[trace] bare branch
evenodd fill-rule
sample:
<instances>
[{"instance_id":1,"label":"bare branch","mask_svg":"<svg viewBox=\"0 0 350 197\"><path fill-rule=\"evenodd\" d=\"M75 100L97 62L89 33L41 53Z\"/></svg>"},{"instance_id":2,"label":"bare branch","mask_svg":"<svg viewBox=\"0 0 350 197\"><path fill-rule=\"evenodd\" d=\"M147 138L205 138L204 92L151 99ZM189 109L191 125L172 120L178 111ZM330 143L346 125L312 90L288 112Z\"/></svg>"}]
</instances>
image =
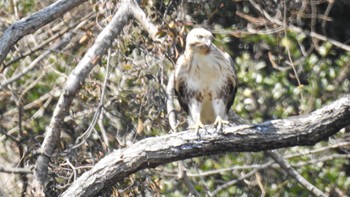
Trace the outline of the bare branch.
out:
<instances>
[{"instance_id":1,"label":"bare branch","mask_svg":"<svg viewBox=\"0 0 350 197\"><path fill-rule=\"evenodd\" d=\"M140 141L126 148L112 152L95 165L91 170L85 173L75 182L68 188L62 196L92 196L98 192L131 174L141 169L153 167L170 162L206 155L216 154L226 152L245 152L269 150L286 147L308 145L312 145L336 133L342 128L350 124L350 95L339 99L331 104L313 112L311 114L292 117L285 119L274 120L252 125L241 125L225 128L223 133L216 132L214 128L210 128L205 132L201 131L200 139L194 131L185 131L168 135L149 138Z\"/></svg>"},{"instance_id":2,"label":"bare branch","mask_svg":"<svg viewBox=\"0 0 350 197\"><path fill-rule=\"evenodd\" d=\"M77 29L81 27L88 18L95 16L95 13L91 13L89 14L80 20L65 28L64 28L57 33L46 40L40 43L39 45L29 49L28 51L23 53L18 56L11 59L10 61L6 62L3 63L4 67L6 67L22 59L31 54L32 54L41 49L47 45L51 42L61 37L67 33L67 32L73 28Z\"/></svg>"},{"instance_id":3,"label":"bare branch","mask_svg":"<svg viewBox=\"0 0 350 197\"><path fill-rule=\"evenodd\" d=\"M259 11L262 14L271 22L281 26L284 27L288 28L291 30L296 32L297 33L302 33L311 37L314 38L324 41L328 41L329 42L335 46L344 50L349 51L350 51L350 46L342 43L338 41L334 40L322 35L317 33L314 31L308 32L298 27L291 25L284 24L284 23L276 18L274 18L267 13L260 5L253 0L249 0L249 1L253 7Z\"/></svg>"},{"instance_id":4,"label":"bare branch","mask_svg":"<svg viewBox=\"0 0 350 197\"><path fill-rule=\"evenodd\" d=\"M139 6L136 6L135 2L133 1L132 0L132 4L135 4L131 7L133 7L133 9L131 9L133 17L139 22L148 33L150 37L154 40L156 40L157 32L158 34L158 29L150 20Z\"/></svg>"},{"instance_id":5,"label":"bare branch","mask_svg":"<svg viewBox=\"0 0 350 197\"><path fill-rule=\"evenodd\" d=\"M309 182L303 177L289 164L281 157L276 153L272 151L267 151L266 153L277 163L280 165L282 169L283 169L294 179L305 188L310 191L310 192L316 196L326 196L326 194L324 193Z\"/></svg>"},{"instance_id":6,"label":"bare branch","mask_svg":"<svg viewBox=\"0 0 350 197\"><path fill-rule=\"evenodd\" d=\"M70 42L72 34L70 33L68 33L58 42L50 49L46 51L43 53L33 61L30 64L17 74L13 76L5 81L0 83L0 90L1 90L7 86L20 78L32 70L39 65L40 65L39 62L41 61L53 51L61 49L67 45Z\"/></svg>"},{"instance_id":7,"label":"bare branch","mask_svg":"<svg viewBox=\"0 0 350 197\"><path fill-rule=\"evenodd\" d=\"M86 1L87 0L60 0L43 9L27 17L20 20L13 24L5 31L0 39L0 62L1 64L10 50L17 42L20 39L24 36L33 33L41 27L58 18L70 10Z\"/></svg>"},{"instance_id":8,"label":"bare branch","mask_svg":"<svg viewBox=\"0 0 350 197\"><path fill-rule=\"evenodd\" d=\"M32 170L25 168L10 168L0 167L0 172L4 173L8 173L23 174L32 174Z\"/></svg>"},{"instance_id":9,"label":"bare branch","mask_svg":"<svg viewBox=\"0 0 350 197\"><path fill-rule=\"evenodd\" d=\"M167 110L169 122L172 132L176 132L177 126L177 122L174 103L175 91L174 93L175 88L174 73L171 73L170 77L169 75L169 80L166 88L167 102Z\"/></svg>"},{"instance_id":10,"label":"bare branch","mask_svg":"<svg viewBox=\"0 0 350 197\"><path fill-rule=\"evenodd\" d=\"M69 76L65 85L65 87L60 97L53 114L48 131L47 131L40 151L41 153L36 161L35 176L35 180L34 185L40 188L38 185L45 185L47 172L48 172L48 166L50 158L60 138L60 129L65 118L68 114L71 104L75 96L83 84L87 76L105 53L113 41L127 23L129 21L130 15L128 1L122 1L118 10L108 25L104 29L96 39L94 44L87 52Z\"/></svg>"},{"instance_id":11,"label":"bare branch","mask_svg":"<svg viewBox=\"0 0 350 197\"><path fill-rule=\"evenodd\" d=\"M219 192L241 181L243 181L243 180L248 178L249 177L253 176L258 170L258 169L259 168L255 169L244 175L238 178L232 180L222 185L221 185L214 190L214 191L209 193L209 196L217 196Z\"/></svg>"},{"instance_id":12,"label":"bare branch","mask_svg":"<svg viewBox=\"0 0 350 197\"><path fill-rule=\"evenodd\" d=\"M43 186L45 185L49 162L57 143L59 142L60 136L60 130L65 117L67 116L72 102L75 96L80 89L88 75L104 54L111 45L113 41L120 33L129 20L136 11L142 12L140 16L143 21L146 18L143 12L138 6L135 0L122 0L119 5L118 11L116 12L111 21L103 30L96 39L94 44L87 52L69 76L65 85L65 87L60 97L53 114L50 124L50 126L46 133L40 152L41 153L36 162L36 167L34 173L35 178L34 182L34 186L38 192L37 195L43 195ZM151 27L150 22L146 21L147 27ZM151 35L155 36L154 28Z\"/></svg>"},{"instance_id":13,"label":"bare branch","mask_svg":"<svg viewBox=\"0 0 350 197\"><path fill-rule=\"evenodd\" d=\"M187 172L184 166L184 165L183 161L179 161L178 164L178 178L185 184L189 191L189 193L196 197L199 197L200 195L198 191L195 188L193 184L187 175Z\"/></svg>"}]
</instances>

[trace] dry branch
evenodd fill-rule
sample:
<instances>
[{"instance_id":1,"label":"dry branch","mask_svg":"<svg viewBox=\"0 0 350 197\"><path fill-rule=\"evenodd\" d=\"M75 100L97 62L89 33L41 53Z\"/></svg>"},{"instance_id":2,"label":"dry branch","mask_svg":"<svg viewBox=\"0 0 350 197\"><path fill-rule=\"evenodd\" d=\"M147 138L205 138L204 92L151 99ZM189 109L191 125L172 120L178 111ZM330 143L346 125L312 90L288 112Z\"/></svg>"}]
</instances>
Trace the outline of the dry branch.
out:
<instances>
[{"instance_id":1,"label":"dry branch","mask_svg":"<svg viewBox=\"0 0 350 197\"><path fill-rule=\"evenodd\" d=\"M324 197L327 195L324 193L316 187L309 182L302 176L288 163L280 156L275 152L273 151L267 151L266 153L277 163L281 166L282 170L283 169L294 179L311 193L316 196L320 196Z\"/></svg>"},{"instance_id":2,"label":"dry branch","mask_svg":"<svg viewBox=\"0 0 350 197\"><path fill-rule=\"evenodd\" d=\"M336 133L342 128L350 124L350 94L324 107L309 114L282 119L269 121L253 125L241 125L228 127L224 128L223 133L217 133L214 128L210 128L206 131L201 131L199 138L194 131L185 131L157 137L148 138L140 141L126 148L114 151L99 162L89 171L85 173L64 192L61 196L93 196L101 190L110 186L121 180L131 174L142 169L155 167L159 165L171 162L205 155L209 155L227 152L244 152L259 151L296 146L312 145Z\"/></svg>"},{"instance_id":3,"label":"dry branch","mask_svg":"<svg viewBox=\"0 0 350 197\"><path fill-rule=\"evenodd\" d=\"M25 168L12 168L0 167L0 172L3 173L19 174L31 174L32 172L32 170Z\"/></svg>"},{"instance_id":4,"label":"dry branch","mask_svg":"<svg viewBox=\"0 0 350 197\"><path fill-rule=\"evenodd\" d=\"M301 33L309 36L316 39L329 42L335 46L342 49L346 51L350 51L350 46L342 43L333 39L327 37L317 33L314 31L310 31L310 32L303 30L303 29L290 24L286 24L286 23L279 20L269 15L267 11L266 11L257 3L253 0L249 0L249 1L253 7L257 10L268 20L272 23L276 24L284 28L290 29L291 30L297 33Z\"/></svg>"},{"instance_id":5,"label":"dry branch","mask_svg":"<svg viewBox=\"0 0 350 197\"><path fill-rule=\"evenodd\" d=\"M43 195L43 191L46 183L46 179L48 171L48 166L52 155L60 138L60 130L65 117L68 116L69 109L73 101L73 100L83 84L86 78L91 71L100 61L100 60L115 39L121 32L124 26L128 23L132 16L139 12L137 19L146 27L153 28L152 30L148 30L152 36L154 36L155 26L152 26L149 21L141 21L143 20L147 20L144 13L138 6L135 0L122 0L119 5L118 10L108 25L103 30L96 39L95 43L89 49L69 76L66 83L55 109L48 130L46 131L44 140L40 150L40 154L36 162L34 174L35 179L33 185L36 191L35 195Z\"/></svg>"},{"instance_id":6,"label":"dry branch","mask_svg":"<svg viewBox=\"0 0 350 197\"><path fill-rule=\"evenodd\" d=\"M87 0L60 0L47 7L31 15L20 20L13 24L5 31L0 39L0 62L1 64L10 50L17 42L20 39L24 36L30 34L34 32L43 26L54 20L58 18L70 10L86 1Z\"/></svg>"},{"instance_id":7,"label":"dry branch","mask_svg":"<svg viewBox=\"0 0 350 197\"><path fill-rule=\"evenodd\" d=\"M64 119L68 114L72 102L75 96L80 89L89 73L99 61L99 60L105 53L113 41L128 21L130 17L128 9L129 7L126 2L123 2L118 11L110 22L97 38L94 44L87 52L69 76L65 85L63 92L60 97L53 114L48 131L47 131L40 151L41 153L36 162L36 166L34 175L36 180L35 184L45 185L47 172L48 172L48 166L50 158L60 138L60 130Z\"/></svg>"},{"instance_id":8,"label":"dry branch","mask_svg":"<svg viewBox=\"0 0 350 197\"><path fill-rule=\"evenodd\" d=\"M0 91L6 87L8 85L14 82L20 78L24 75L31 71L36 67L40 65L39 62L41 61L49 55L52 51L59 50L66 46L71 40L72 34L70 33L68 33L58 42L50 49L44 52L30 63L30 64L18 73L5 81L1 82L0 83Z\"/></svg>"}]
</instances>

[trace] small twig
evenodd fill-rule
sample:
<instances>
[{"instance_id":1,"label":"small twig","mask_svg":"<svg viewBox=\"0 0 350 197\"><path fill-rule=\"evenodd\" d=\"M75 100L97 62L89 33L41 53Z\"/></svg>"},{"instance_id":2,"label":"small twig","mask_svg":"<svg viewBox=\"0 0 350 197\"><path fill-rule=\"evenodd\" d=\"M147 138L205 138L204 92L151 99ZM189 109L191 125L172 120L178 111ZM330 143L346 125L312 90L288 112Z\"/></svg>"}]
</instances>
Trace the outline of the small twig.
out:
<instances>
[{"instance_id":1,"label":"small twig","mask_svg":"<svg viewBox=\"0 0 350 197\"><path fill-rule=\"evenodd\" d=\"M98 121L98 125L100 129L102 136L102 138L106 146L108 147L110 146L107 133L105 128L103 124L103 119L104 115L103 111L102 111Z\"/></svg>"},{"instance_id":2,"label":"small twig","mask_svg":"<svg viewBox=\"0 0 350 197\"><path fill-rule=\"evenodd\" d=\"M326 156L319 158L316 159L312 159L308 161L302 161L295 164L291 164L291 166L296 168L304 166L318 163L327 161L331 161L337 159L348 159L350 158L350 154L331 154L333 155Z\"/></svg>"},{"instance_id":3,"label":"small twig","mask_svg":"<svg viewBox=\"0 0 350 197\"><path fill-rule=\"evenodd\" d=\"M255 174L258 185L262 193L261 192L261 197L264 197L266 194L266 189L265 191L264 186L262 182L262 178L261 174L257 171Z\"/></svg>"},{"instance_id":4,"label":"small twig","mask_svg":"<svg viewBox=\"0 0 350 197\"><path fill-rule=\"evenodd\" d=\"M91 122L87 130L80 136L76 139L76 145L73 146L73 149L75 149L79 147L86 142L86 140L90 137L91 133L97 122L100 118L99 118L103 109L104 98L105 96L105 92L107 85L107 81L109 76L110 62L111 53L111 49L109 47L108 51L107 64L106 66L105 77L102 87L100 99L99 104Z\"/></svg>"},{"instance_id":5,"label":"small twig","mask_svg":"<svg viewBox=\"0 0 350 197\"><path fill-rule=\"evenodd\" d=\"M327 17L329 16L327 15L329 15L334 3L334 0L329 0L328 3L328 5L325 11L324 16ZM322 23L322 30L324 35L327 35L326 28L326 24L327 20L323 20Z\"/></svg>"},{"instance_id":6,"label":"small twig","mask_svg":"<svg viewBox=\"0 0 350 197\"><path fill-rule=\"evenodd\" d=\"M302 29L298 27L292 25L288 25L288 29L289 29L297 33L302 33L311 37L313 37L323 41L327 41L337 47L347 51L350 51L350 46L329 38L327 37L312 31L310 32L305 31ZM271 22L284 27L284 26L283 22L277 19L272 17L253 0L249 0L249 1L253 6L256 9L262 14Z\"/></svg>"},{"instance_id":7,"label":"small twig","mask_svg":"<svg viewBox=\"0 0 350 197\"><path fill-rule=\"evenodd\" d=\"M33 48L32 48L28 51L23 53L18 56L11 59L10 61L6 62L3 63L4 67L7 67L12 64L19 61L27 56L32 54L41 49L53 41L62 36L71 29L73 28L77 29L77 27L82 26L78 24L86 20L95 15L95 13L90 13L77 22L63 29L57 33L46 40L42 42L37 46Z\"/></svg>"},{"instance_id":8,"label":"small twig","mask_svg":"<svg viewBox=\"0 0 350 197\"><path fill-rule=\"evenodd\" d=\"M70 33L69 33L52 47L51 49L46 51L43 53L32 62L31 61L30 65L25 68L19 73L13 76L9 79L5 81L0 84L0 90L1 90L11 83L12 83L20 78L32 70L37 66L38 66L40 61L42 60L54 50L57 50L67 45L69 42L71 38L72 34Z\"/></svg>"},{"instance_id":9,"label":"small twig","mask_svg":"<svg viewBox=\"0 0 350 197\"><path fill-rule=\"evenodd\" d=\"M36 12L31 15L20 20L13 24L7 29L3 33L0 39L0 63L2 63L5 58L10 50L18 41L20 39L24 36L34 32L41 27L58 18L70 10L86 1L87 0L59 0L47 7L37 12Z\"/></svg>"},{"instance_id":10,"label":"small twig","mask_svg":"<svg viewBox=\"0 0 350 197\"><path fill-rule=\"evenodd\" d=\"M183 161L179 161L178 164L178 179L182 180L184 184L185 184L188 189L190 193L196 197L197 197L201 196L197 190L195 188L193 184L189 178L188 178L186 170L184 166Z\"/></svg>"},{"instance_id":11,"label":"small twig","mask_svg":"<svg viewBox=\"0 0 350 197\"><path fill-rule=\"evenodd\" d=\"M190 177L200 177L211 176L217 174L223 173L227 171L243 170L252 169L258 168L261 169L261 166L266 166L266 167L270 166L275 162L271 161L264 164L247 165L241 166L235 166L227 168L217 169L219 170L214 170L203 172L195 173L197 174L189 173L187 174L189 178Z\"/></svg>"},{"instance_id":12,"label":"small twig","mask_svg":"<svg viewBox=\"0 0 350 197\"><path fill-rule=\"evenodd\" d=\"M258 26L262 26L266 25L268 21L266 19L259 17L259 18L251 16L239 11L236 11L236 15L246 20L251 23L253 23L253 24Z\"/></svg>"},{"instance_id":13,"label":"small twig","mask_svg":"<svg viewBox=\"0 0 350 197\"><path fill-rule=\"evenodd\" d=\"M49 96L47 99L45 95L42 97L41 97L34 102L27 105L23 107L23 110L31 109L33 106L33 108L38 105L41 105L40 107L33 115L30 119L28 119L22 123L24 126L28 126L31 120L35 120L37 117L41 115L43 111L47 108L53 97L52 92L57 91L57 89L53 89L52 91L47 94L45 94ZM19 126L17 124L17 126L8 131L7 132L0 129L0 133L4 135L5 136L0 136L0 141L2 141L7 137L11 139L16 142L19 142L19 140L11 135L20 130ZM9 115L13 114L14 113L18 113L18 108L15 109L17 110L12 110L4 114L9 113ZM40 104L46 99L45 103L42 105Z\"/></svg>"},{"instance_id":14,"label":"small twig","mask_svg":"<svg viewBox=\"0 0 350 197\"><path fill-rule=\"evenodd\" d=\"M318 148L320 149L310 150L306 150L301 153L296 153L288 155L287 154L284 158L288 159L291 158L295 157L304 156L311 154L313 154L328 150L337 148L346 146L350 146L350 142L340 142L342 143L334 144L329 146Z\"/></svg>"},{"instance_id":15,"label":"small twig","mask_svg":"<svg viewBox=\"0 0 350 197\"><path fill-rule=\"evenodd\" d=\"M72 169L73 173L73 179L74 177L73 181L75 181L77 177L77 174L76 169L73 165L69 160L70 159L66 158L66 161L69 167Z\"/></svg>"},{"instance_id":16,"label":"small twig","mask_svg":"<svg viewBox=\"0 0 350 197\"><path fill-rule=\"evenodd\" d=\"M311 25L311 31L314 32L315 32L316 22L317 16L317 12L316 5L314 0L312 0L310 1L311 7L311 13L312 11L311 18L311 22L310 27ZM312 41L314 46L318 51L319 49L319 45L316 39L314 38L312 38Z\"/></svg>"},{"instance_id":17,"label":"small twig","mask_svg":"<svg viewBox=\"0 0 350 197\"><path fill-rule=\"evenodd\" d=\"M246 174L236 179L234 179L222 185L217 187L213 192L209 192L208 195L211 196L217 196L218 193L239 182L254 175L258 170L259 169L255 169Z\"/></svg>"},{"instance_id":18,"label":"small twig","mask_svg":"<svg viewBox=\"0 0 350 197\"><path fill-rule=\"evenodd\" d=\"M289 46L289 44L286 44L285 48L286 48L288 56L288 58L290 62L290 66L292 67L294 74L298 84L298 87L295 88L301 88L302 86L301 82L299 78L299 75L295 67L295 65L292 58ZM287 25L287 4L284 0L284 12L283 21L285 28ZM284 34L286 39L290 39L288 37L286 27L284 30ZM304 99L303 93L301 90L300 96L301 100L300 102L302 102Z\"/></svg>"},{"instance_id":19,"label":"small twig","mask_svg":"<svg viewBox=\"0 0 350 197\"><path fill-rule=\"evenodd\" d=\"M293 69L293 71L297 80L299 88L300 86L301 88L301 84L302 85L298 76L298 74L296 70L295 66L293 62L293 60L291 56L291 52L290 51L289 46L287 43L286 47L288 55L289 60ZM284 23L283 21L285 28L287 25L287 10L286 6L287 8L286 2L284 2L284 18L283 16ZM285 38L289 39L288 38L288 37L286 29L284 29L284 32Z\"/></svg>"},{"instance_id":20,"label":"small twig","mask_svg":"<svg viewBox=\"0 0 350 197\"><path fill-rule=\"evenodd\" d=\"M30 80L27 81L23 86L24 89L21 91L20 98L22 99L26 93L32 89L41 82L42 78L46 76L47 72L46 69L44 69L37 73L40 75L35 77L37 78L34 80L34 78L33 76L32 78L34 81Z\"/></svg>"},{"instance_id":21,"label":"small twig","mask_svg":"<svg viewBox=\"0 0 350 197\"><path fill-rule=\"evenodd\" d=\"M308 1L306 0L302 0L302 4L300 9L297 15L297 21L300 26L302 23L301 18L304 14L305 10L306 10Z\"/></svg>"},{"instance_id":22,"label":"small twig","mask_svg":"<svg viewBox=\"0 0 350 197\"><path fill-rule=\"evenodd\" d=\"M309 182L303 177L289 164L281 157L275 152L273 151L266 151L266 152L274 161L280 165L282 169L283 169L293 178L301 185L309 191L316 196L326 196L326 194L324 193L316 187Z\"/></svg>"},{"instance_id":23,"label":"small twig","mask_svg":"<svg viewBox=\"0 0 350 197\"><path fill-rule=\"evenodd\" d=\"M23 174L31 174L33 173L32 170L25 168L12 168L0 167L0 172L5 173Z\"/></svg>"},{"instance_id":24,"label":"small twig","mask_svg":"<svg viewBox=\"0 0 350 197\"><path fill-rule=\"evenodd\" d=\"M175 90L175 84L174 73L171 73L170 77L169 75L168 83L166 88L167 102L167 110L169 122L172 132L176 132L177 130L177 121L175 108L174 104Z\"/></svg>"}]
</instances>

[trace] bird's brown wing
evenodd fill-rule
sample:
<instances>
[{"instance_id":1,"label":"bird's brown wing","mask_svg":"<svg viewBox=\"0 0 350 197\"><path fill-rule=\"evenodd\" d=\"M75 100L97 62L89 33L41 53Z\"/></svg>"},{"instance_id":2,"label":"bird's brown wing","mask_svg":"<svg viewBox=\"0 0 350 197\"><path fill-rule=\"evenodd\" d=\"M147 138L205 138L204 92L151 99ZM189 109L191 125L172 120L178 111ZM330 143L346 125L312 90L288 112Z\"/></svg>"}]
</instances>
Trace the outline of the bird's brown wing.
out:
<instances>
[{"instance_id":1,"label":"bird's brown wing","mask_svg":"<svg viewBox=\"0 0 350 197\"><path fill-rule=\"evenodd\" d=\"M226 107L226 112L228 113L230 109L234 102L235 97L237 92L237 86L235 86L232 82L232 80L228 78L226 84L224 88L227 90L225 90L226 92L224 96L223 94L223 99L225 99Z\"/></svg>"},{"instance_id":2,"label":"bird's brown wing","mask_svg":"<svg viewBox=\"0 0 350 197\"><path fill-rule=\"evenodd\" d=\"M178 99L180 105L183 110L188 114L189 114L189 106L190 96L188 86L188 84L183 75L185 73L182 69L186 69L185 66L186 63L184 59L184 55L180 56L176 63L175 74L175 79L174 77L175 83L175 93Z\"/></svg>"},{"instance_id":3,"label":"bird's brown wing","mask_svg":"<svg viewBox=\"0 0 350 197\"><path fill-rule=\"evenodd\" d=\"M188 89L186 83L180 80L179 82L178 89L175 89L175 94L176 94L180 105L183 110L188 114L189 114L189 99L190 101L188 94L187 95Z\"/></svg>"},{"instance_id":4,"label":"bird's brown wing","mask_svg":"<svg viewBox=\"0 0 350 197\"><path fill-rule=\"evenodd\" d=\"M225 99L226 107L226 112L228 113L230 109L234 102L235 97L237 92L237 87L238 81L236 72L232 58L226 53L225 54L225 58L228 59L232 68L230 76L227 79L226 84L224 88L224 92L223 98Z\"/></svg>"}]
</instances>

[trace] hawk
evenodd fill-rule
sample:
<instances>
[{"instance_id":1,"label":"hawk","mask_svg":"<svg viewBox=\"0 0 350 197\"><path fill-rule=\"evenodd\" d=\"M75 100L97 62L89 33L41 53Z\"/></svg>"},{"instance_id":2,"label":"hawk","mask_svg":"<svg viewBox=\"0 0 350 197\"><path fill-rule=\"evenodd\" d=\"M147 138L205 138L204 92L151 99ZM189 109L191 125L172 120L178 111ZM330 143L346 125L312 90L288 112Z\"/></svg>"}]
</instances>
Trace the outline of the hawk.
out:
<instances>
[{"instance_id":1,"label":"hawk","mask_svg":"<svg viewBox=\"0 0 350 197\"><path fill-rule=\"evenodd\" d=\"M189 128L194 128L197 132L207 124L214 124L217 128L221 129L223 124L227 124L228 112L233 103L237 90L237 77L233 61L227 53L220 50L212 43L213 37L211 32L203 28L194 28L188 34L186 40L186 47L183 55L178 58L175 68L175 94L177 95L180 106L188 115Z\"/></svg>"}]
</instances>

